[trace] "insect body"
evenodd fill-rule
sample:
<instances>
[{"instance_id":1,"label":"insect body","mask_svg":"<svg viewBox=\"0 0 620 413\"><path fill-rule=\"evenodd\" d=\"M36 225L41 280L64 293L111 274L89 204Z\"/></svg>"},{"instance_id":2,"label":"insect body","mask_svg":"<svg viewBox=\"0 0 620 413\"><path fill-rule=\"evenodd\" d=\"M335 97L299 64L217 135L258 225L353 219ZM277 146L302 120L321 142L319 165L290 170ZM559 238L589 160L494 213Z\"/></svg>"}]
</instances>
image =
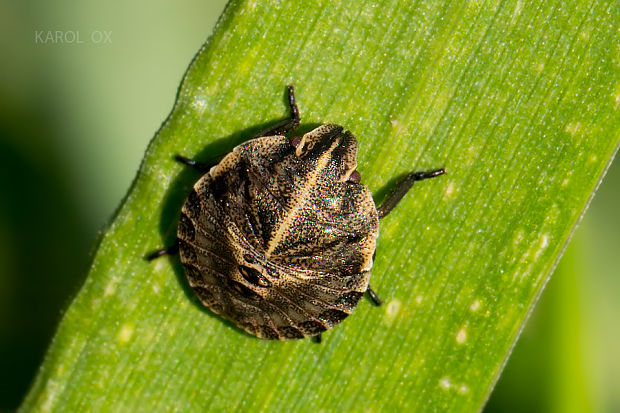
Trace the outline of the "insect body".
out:
<instances>
[{"instance_id":1,"label":"insect body","mask_svg":"<svg viewBox=\"0 0 620 413\"><path fill-rule=\"evenodd\" d=\"M354 310L364 292L368 292L378 305L379 300L368 285L379 228L379 219L388 213L416 181L444 174L444 169L407 175L378 210L367 187L361 183L357 167L357 142L353 135L338 125L322 125L299 138L288 139L282 134L297 127L300 120L291 85L289 92L291 118L235 148L213 168L184 158L177 159L207 172L198 181L182 207L177 233L178 249L188 282L204 305L248 332L261 338L282 340L315 336L341 322ZM152 257L171 252L168 248L157 252Z\"/></svg>"}]
</instances>

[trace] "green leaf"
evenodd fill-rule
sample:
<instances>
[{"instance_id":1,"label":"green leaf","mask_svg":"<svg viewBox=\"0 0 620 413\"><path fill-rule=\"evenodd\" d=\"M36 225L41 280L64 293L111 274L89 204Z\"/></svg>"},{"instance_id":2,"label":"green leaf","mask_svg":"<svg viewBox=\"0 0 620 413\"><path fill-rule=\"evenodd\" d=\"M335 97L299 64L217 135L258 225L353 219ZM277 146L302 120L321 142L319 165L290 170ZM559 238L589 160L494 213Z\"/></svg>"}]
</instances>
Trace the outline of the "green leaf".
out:
<instances>
[{"instance_id":1,"label":"green leaf","mask_svg":"<svg viewBox=\"0 0 620 413\"><path fill-rule=\"evenodd\" d=\"M393 1L380 4L371 1L291 2L238 0L230 2L213 35L189 67L173 111L148 148L136 180L100 244L86 282L65 315L22 410L243 410L309 411L332 409L478 411L488 396L528 315L618 146L620 88L618 78L616 12L614 2L543 2L529 5L519 1L454 3ZM226 151L287 114L284 95L288 83L295 83L305 131L320 123L340 123L353 132L360 142L359 171L379 202L397 175L444 166L449 175L416 184L395 211L383 220L371 285L387 303L376 309L365 299L344 323L326 334L320 346L311 341L273 342L252 338L200 307L187 285L176 257L147 262L144 254L173 242L179 207L198 175L172 160L175 153L206 160Z\"/></svg>"}]
</instances>

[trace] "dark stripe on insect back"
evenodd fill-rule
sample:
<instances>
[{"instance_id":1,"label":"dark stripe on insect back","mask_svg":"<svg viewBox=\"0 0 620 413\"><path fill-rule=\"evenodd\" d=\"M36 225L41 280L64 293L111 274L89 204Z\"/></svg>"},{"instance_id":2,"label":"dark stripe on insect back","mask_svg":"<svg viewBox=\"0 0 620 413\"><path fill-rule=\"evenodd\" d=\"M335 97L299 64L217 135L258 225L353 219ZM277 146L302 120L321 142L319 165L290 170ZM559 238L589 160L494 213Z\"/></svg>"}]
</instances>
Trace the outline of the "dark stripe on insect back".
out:
<instances>
[{"instance_id":1,"label":"dark stripe on insect back","mask_svg":"<svg viewBox=\"0 0 620 413\"><path fill-rule=\"evenodd\" d=\"M216 270L212 267L206 267L196 262L184 262L183 266L185 270L186 277L193 288L196 285L205 287L206 288L210 285L220 285L230 278L229 276Z\"/></svg>"},{"instance_id":2,"label":"dark stripe on insect back","mask_svg":"<svg viewBox=\"0 0 620 413\"><path fill-rule=\"evenodd\" d=\"M335 275L330 274L326 275L320 275L316 277L306 278L302 280L306 285L311 286L322 293L332 296L337 296L350 291L365 291L367 283L364 279L366 273L360 273L347 276Z\"/></svg>"},{"instance_id":3,"label":"dark stripe on insect back","mask_svg":"<svg viewBox=\"0 0 620 413\"><path fill-rule=\"evenodd\" d=\"M199 261L209 261L212 271L217 271L225 274L229 272L231 267L236 267L236 263L232 254L232 250L229 239L221 233L213 233L203 226L200 221L188 214L196 211L192 210L187 212L187 216L184 212L181 216L179 228L190 227L194 230L192 234L182 230L178 231L179 246L182 254L188 254L187 260L182 259L183 264L192 263L198 264ZM209 229L217 231L217 224L214 227ZM201 216L205 211L199 210Z\"/></svg>"},{"instance_id":4,"label":"dark stripe on insect back","mask_svg":"<svg viewBox=\"0 0 620 413\"><path fill-rule=\"evenodd\" d=\"M295 323L288 314L288 313L277 305L263 299L264 300L246 300L242 301L245 305L250 306L256 309L256 311L261 313L261 316L269 320L271 325L267 326L263 324L257 327L260 329L262 325L267 328L267 334L264 334L265 338L274 339L280 338L281 333L277 333L275 337L270 331L276 332L281 325L277 324L271 314L278 313L283 320L288 324L285 325L295 325ZM240 301L239 297L230 297L233 299ZM283 338L291 338L293 337L288 337L283 335Z\"/></svg>"},{"instance_id":5,"label":"dark stripe on insect back","mask_svg":"<svg viewBox=\"0 0 620 413\"><path fill-rule=\"evenodd\" d=\"M184 262L183 266L185 270L185 274L191 286L199 285L208 288L209 285L218 286L225 285L231 280L230 276L230 272L228 268L221 268L217 269L211 265L203 265L197 262Z\"/></svg>"},{"instance_id":6,"label":"dark stripe on insect back","mask_svg":"<svg viewBox=\"0 0 620 413\"><path fill-rule=\"evenodd\" d=\"M354 308L362 294L357 292L350 292L339 296L337 301L332 304L324 302L316 298L308 300L310 296L293 286L290 286L291 290L295 290L298 294L306 296L300 300L312 302L315 307L320 308L322 304L328 310L311 314L305 309L296 304L300 297L290 297L289 295L283 294L284 290L278 290L278 294L285 299L301 310L302 314L306 314L307 321L297 322L291 323L301 329L306 336L312 336L324 331L345 319ZM332 308L333 304L334 305L343 309ZM298 338L291 335L289 338ZM320 304L314 304L318 301Z\"/></svg>"},{"instance_id":7,"label":"dark stripe on insect back","mask_svg":"<svg viewBox=\"0 0 620 413\"><path fill-rule=\"evenodd\" d=\"M343 321L349 314L339 310L333 309L325 311L318 316L320 320L331 327Z\"/></svg>"},{"instance_id":8,"label":"dark stripe on insect back","mask_svg":"<svg viewBox=\"0 0 620 413\"><path fill-rule=\"evenodd\" d=\"M275 173L269 173L272 180L266 180L262 178L269 172L262 171L255 168L248 168L246 171L247 175L245 176L252 185L258 189L265 190L280 207L284 208L285 202L284 195L279 191L277 179L278 175ZM290 187L289 180L287 180L287 189ZM285 173L288 173L288 168L286 168ZM275 189L278 192L274 192Z\"/></svg>"},{"instance_id":9,"label":"dark stripe on insect back","mask_svg":"<svg viewBox=\"0 0 620 413\"><path fill-rule=\"evenodd\" d=\"M303 227L300 231L299 236L294 239L287 238L286 248L288 249L281 254L281 258L285 260L289 256L310 258L325 251L333 250L338 248L342 249L350 247L355 248L358 243L366 238L358 233L344 233L340 234L336 237L332 237L329 241L320 237L323 233L316 234L312 231L303 232ZM329 226L324 226L324 231L330 228Z\"/></svg>"},{"instance_id":10,"label":"dark stripe on insect back","mask_svg":"<svg viewBox=\"0 0 620 413\"><path fill-rule=\"evenodd\" d=\"M309 157L312 159L318 159L323 153L327 152L333 143L338 137L342 135L342 127L337 127L330 130L323 135L322 135L320 140L316 143L304 157Z\"/></svg>"},{"instance_id":11,"label":"dark stripe on insect back","mask_svg":"<svg viewBox=\"0 0 620 413\"><path fill-rule=\"evenodd\" d=\"M265 288L271 287L271 282L259 271L254 268L243 265L239 265L238 269L241 274L245 280L253 285L258 287Z\"/></svg>"},{"instance_id":12,"label":"dark stripe on insect back","mask_svg":"<svg viewBox=\"0 0 620 413\"><path fill-rule=\"evenodd\" d=\"M257 302L263 301L262 297L251 289L243 284L231 279L226 280L228 288L237 292L241 294L245 298Z\"/></svg>"},{"instance_id":13,"label":"dark stripe on insect back","mask_svg":"<svg viewBox=\"0 0 620 413\"><path fill-rule=\"evenodd\" d=\"M266 185L256 189L257 195L254 203L256 206L254 218L260 223L260 237L263 242L263 247L266 247L277 228L280 219L286 213L280 201L269 189Z\"/></svg>"},{"instance_id":14,"label":"dark stripe on insect back","mask_svg":"<svg viewBox=\"0 0 620 413\"><path fill-rule=\"evenodd\" d=\"M198 196L195 191L192 191L184 208L183 208L179 223L177 234L179 239L184 239L199 248L204 249L215 255L211 249L206 250L206 246L198 245L197 239L201 241L205 240L211 243L213 247L217 246L217 251L221 253L223 251L230 251L230 244L227 237L222 236L223 232L212 232L219 230L218 224L213 224L213 228L206 228L201 221L200 217L211 212L204 210L201 205L196 207L188 204L191 202L197 202L199 205ZM191 226L193 232L190 232L187 227ZM198 235L202 236L204 240L199 238ZM189 200L194 199L194 201Z\"/></svg>"},{"instance_id":15,"label":"dark stripe on insect back","mask_svg":"<svg viewBox=\"0 0 620 413\"><path fill-rule=\"evenodd\" d=\"M268 155L260 155L260 162L253 162L250 159L250 163L264 169L264 173L267 175L272 175L276 173L277 166L284 162L285 163L290 157L294 156L295 148L287 142L286 144L275 144L271 148Z\"/></svg>"},{"instance_id":16,"label":"dark stripe on insect back","mask_svg":"<svg viewBox=\"0 0 620 413\"><path fill-rule=\"evenodd\" d=\"M252 200L249 184L249 174L247 165L243 159L240 159L238 167L236 168L239 178L239 189L235 188L238 192L243 201L244 204L249 204Z\"/></svg>"},{"instance_id":17,"label":"dark stripe on insect back","mask_svg":"<svg viewBox=\"0 0 620 413\"><path fill-rule=\"evenodd\" d=\"M352 136L347 130L346 132L341 129L338 133L334 133L332 136L332 140L337 138L339 141L339 145L331 152L335 156L341 156L345 153L349 146Z\"/></svg>"},{"instance_id":18,"label":"dark stripe on insect back","mask_svg":"<svg viewBox=\"0 0 620 413\"><path fill-rule=\"evenodd\" d=\"M279 204L279 200L272 194L267 185L261 178L258 172L254 170L256 166L252 168L246 159L242 157L233 171L229 172L234 178L235 184L230 189L231 193L228 208L236 211L235 217L240 222L234 222L239 228L245 238L250 238L250 243L255 246L264 248L268 241L271 228L270 224L273 219L268 213L274 204Z\"/></svg>"},{"instance_id":19,"label":"dark stripe on insect back","mask_svg":"<svg viewBox=\"0 0 620 413\"><path fill-rule=\"evenodd\" d=\"M222 226L220 234L212 234L215 236L223 237L227 232L231 225L237 228L237 232L255 248L260 247L263 242L260 233L261 223L253 218L252 207L257 204L253 199L251 184L249 177L247 163L241 158L239 163L214 179L210 183L209 190L216 202L214 213L221 215L217 220Z\"/></svg>"},{"instance_id":20,"label":"dark stripe on insect back","mask_svg":"<svg viewBox=\"0 0 620 413\"><path fill-rule=\"evenodd\" d=\"M341 309L347 313L351 313L362 294L357 291L347 291L351 288L335 288L328 282L322 282L321 278L317 278L319 282L306 282L302 285L307 289L305 290L291 282L290 289L296 291L304 300L309 302L314 306L318 308L324 308ZM355 296L359 297L353 306L352 304ZM318 297L328 297L333 300L326 300Z\"/></svg>"},{"instance_id":21,"label":"dark stripe on insect back","mask_svg":"<svg viewBox=\"0 0 620 413\"><path fill-rule=\"evenodd\" d=\"M278 331L281 333L284 338L289 339L297 339L304 338L304 334L299 330L298 329L291 326L281 326L283 327L279 327Z\"/></svg>"},{"instance_id":22,"label":"dark stripe on insect back","mask_svg":"<svg viewBox=\"0 0 620 413\"><path fill-rule=\"evenodd\" d=\"M193 187L185 202L183 209L186 210L189 216L196 217L201 213L202 205L201 207L200 197L194 188Z\"/></svg>"},{"instance_id":23,"label":"dark stripe on insect back","mask_svg":"<svg viewBox=\"0 0 620 413\"><path fill-rule=\"evenodd\" d=\"M212 194L216 202L221 201L227 193L228 189L228 184L227 179L229 174L227 173L225 174L220 174L215 178L211 180L210 189Z\"/></svg>"},{"instance_id":24,"label":"dark stripe on insect back","mask_svg":"<svg viewBox=\"0 0 620 413\"><path fill-rule=\"evenodd\" d=\"M182 212L179 219L178 227L177 232L177 236L182 235L184 239L194 242L196 233L194 224L191 220L184 212Z\"/></svg>"},{"instance_id":25,"label":"dark stripe on insect back","mask_svg":"<svg viewBox=\"0 0 620 413\"><path fill-rule=\"evenodd\" d=\"M238 222L239 227L243 232L247 232L245 236L252 239L247 240L254 245L264 247L265 242L261 233L261 224L255 215L254 201L252 193L250 175L249 171L245 163L242 159L238 172L239 176L239 186L238 191L241 202L238 206L244 213L239 218L247 222Z\"/></svg>"},{"instance_id":26,"label":"dark stripe on insect back","mask_svg":"<svg viewBox=\"0 0 620 413\"><path fill-rule=\"evenodd\" d=\"M358 248L358 244L365 238L361 237L345 238L334 240L328 243L321 243L319 248L311 242L305 245L301 243L296 243L294 251L292 248L281 255L273 258L287 266L300 260L308 261L316 269L336 275L345 277L360 273L364 266L365 260ZM320 261L314 258L320 256ZM351 251L358 251L356 254ZM304 246L308 246L307 250Z\"/></svg>"},{"instance_id":27,"label":"dark stripe on insect back","mask_svg":"<svg viewBox=\"0 0 620 413\"><path fill-rule=\"evenodd\" d=\"M211 249L208 249L198 245L194 242L188 242L181 240L187 247L192 249L192 253L195 257L196 252L200 253L202 257L212 257L217 259L221 261L220 264L224 263L231 267L237 266L237 264L230 250L219 250L215 251ZM227 257L224 255L230 255Z\"/></svg>"},{"instance_id":28,"label":"dark stripe on insect back","mask_svg":"<svg viewBox=\"0 0 620 413\"><path fill-rule=\"evenodd\" d=\"M352 291L341 295L336 302L336 305L344 309L345 312L351 313L357 305L363 294L362 292Z\"/></svg>"},{"instance_id":29,"label":"dark stripe on insect back","mask_svg":"<svg viewBox=\"0 0 620 413\"><path fill-rule=\"evenodd\" d=\"M354 137L349 131L338 133L339 144L332 152L332 160L335 164L334 166L338 168L343 168L338 172L343 175L346 167L353 162L355 162L356 154L356 142Z\"/></svg>"},{"instance_id":30,"label":"dark stripe on insect back","mask_svg":"<svg viewBox=\"0 0 620 413\"><path fill-rule=\"evenodd\" d=\"M260 325L259 324L258 329L260 333L258 336L266 339L277 340L279 337L278 333L272 328L270 326L264 325Z\"/></svg>"},{"instance_id":31,"label":"dark stripe on insect back","mask_svg":"<svg viewBox=\"0 0 620 413\"><path fill-rule=\"evenodd\" d=\"M307 336L313 336L321 333L327 330L327 327L320 322L315 320L310 320L302 322L298 324Z\"/></svg>"},{"instance_id":32,"label":"dark stripe on insect back","mask_svg":"<svg viewBox=\"0 0 620 413\"><path fill-rule=\"evenodd\" d=\"M317 318L312 314L296 303L299 300L282 293L286 290L281 288L273 291L271 297L278 297L280 302L270 303L281 312L286 313L286 317L290 320L289 324L292 326L298 325L299 321L294 319L290 314L303 317L306 320L311 320ZM289 336L285 335L286 338L301 338L299 337ZM281 330L282 326L277 329Z\"/></svg>"},{"instance_id":33,"label":"dark stripe on insect back","mask_svg":"<svg viewBox=\"0 0 620 413\"><path fill-rule=\"evenodd\" d=\"M299 296L291 298L288 294L287 297L297 302L306 301L310 303L317 308L327 308L331 307L331 303L327 301L321 300L315 290L313 293L309 293L300 288L296 283L290 280L286 291L293 292L293 291ZM306 284L306 286L311 285L318 287L319 291L323 292L322 286L318 284ZM282 294L285 290L280 288L279 293Z\"/></svg>"}]
</instances>

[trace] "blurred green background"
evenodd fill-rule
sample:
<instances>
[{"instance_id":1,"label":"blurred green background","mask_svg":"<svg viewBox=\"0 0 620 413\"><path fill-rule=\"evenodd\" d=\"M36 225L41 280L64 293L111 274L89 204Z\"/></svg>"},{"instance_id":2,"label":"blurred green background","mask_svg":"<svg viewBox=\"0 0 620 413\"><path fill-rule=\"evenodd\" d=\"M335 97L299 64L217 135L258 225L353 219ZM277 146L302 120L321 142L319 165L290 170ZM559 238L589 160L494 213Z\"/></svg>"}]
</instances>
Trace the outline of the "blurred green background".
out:
<instances>
[{"instance_id":1,"label":"blurred green background","mask_svg":"<svg viewBox=\"0 0 620 413\"><path fill-rule=\"evenodd\" d=\"M222 0L204 2L184 0L178 2L146 1L120 2L16 1L0 0L0 49L2 56L0 83L0 179L2 198L0 205L0 412L17 408L33 377L64 309L84 280L99 234L124 196L138 168L147 144L171 109L178 86L189 63L212 29L226 2ZM577 412L620 412L620 317L620 215L620 164L613 165L529 321L484 411Z\"/></svg>"}]
</instances>

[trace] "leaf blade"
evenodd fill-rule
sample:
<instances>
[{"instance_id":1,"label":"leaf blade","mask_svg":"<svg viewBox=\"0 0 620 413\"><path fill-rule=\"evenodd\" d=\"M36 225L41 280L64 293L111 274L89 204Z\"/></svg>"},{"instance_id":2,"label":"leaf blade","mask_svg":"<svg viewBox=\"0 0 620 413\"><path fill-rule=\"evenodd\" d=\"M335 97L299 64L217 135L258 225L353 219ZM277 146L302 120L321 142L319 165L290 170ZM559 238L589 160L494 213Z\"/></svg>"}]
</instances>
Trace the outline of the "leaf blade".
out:
<instances>
[{"instance_id":1,"label":"leaf blade","mask_svg":"<svg viewBox=\"0 0 620 413\"><path fill-rule=\"evenodd\" d=\"M315 410L329 407L383 409L480 409L522 324L618 144L612 58L611 5L574 2L566 6L547 3L528 8L517 2L496 2L488 5L392 2L376 8L369 2L303 7L298 5L233 1L227 8L214 35L189 68L172 113L149 147L142 168L123 206L102 241L86 283L66 315L24 408L62 409L91 408L163 409L173 405L189 410L230 408ZM352 130L360 142L359 170L374 194L392 178L409 170L446 166L448 177L417 184L396 211L383 221L372 284L388 302L377 311L363 301L352 317L331 333L320 347L308 342L267 342L249 338L196 305L175 259L144 263L144 253L174 238L176 213L195 176L172 161L173 153L203 157L230 148L252 134L243 133L286 115L282 91L286 83L295 82L302 116L307 124L337 122Z\"/></svg>"}]
</instances>

